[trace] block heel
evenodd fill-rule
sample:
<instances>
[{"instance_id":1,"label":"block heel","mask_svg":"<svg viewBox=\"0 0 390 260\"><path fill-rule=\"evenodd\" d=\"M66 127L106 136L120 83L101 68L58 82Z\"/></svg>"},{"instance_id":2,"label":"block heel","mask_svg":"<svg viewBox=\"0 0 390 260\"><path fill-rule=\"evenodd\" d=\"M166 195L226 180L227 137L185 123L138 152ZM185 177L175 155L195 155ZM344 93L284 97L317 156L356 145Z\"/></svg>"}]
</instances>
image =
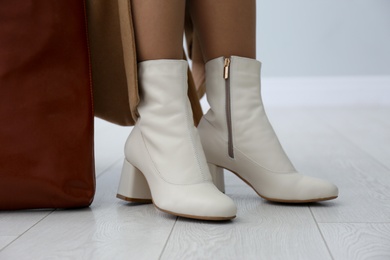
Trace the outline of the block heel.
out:
<instances>
[{"instance_id":1,"label":"block heel","mask_svg":"<svg viewBox=\"0 0 390 260\"><path fill-rule=\"evenodd\" d=\"M127 201L143 203L152 203L152 198L149 186L143 174L136 168L132 165L125 159L123 165L121 176L117 193L117 198Z\"/></svg>"},{"instance_id":2,"label":"block heel","mask_svg":"<svg viewBox=\"0 0 390 260\"><path fill-rule=\"evenodd\" d=\"M210 163L208 163L208 165L212 178L214 184L221 192L225 193L224 173L223 168L222 168Z\"/></svg>"}]
</instances>

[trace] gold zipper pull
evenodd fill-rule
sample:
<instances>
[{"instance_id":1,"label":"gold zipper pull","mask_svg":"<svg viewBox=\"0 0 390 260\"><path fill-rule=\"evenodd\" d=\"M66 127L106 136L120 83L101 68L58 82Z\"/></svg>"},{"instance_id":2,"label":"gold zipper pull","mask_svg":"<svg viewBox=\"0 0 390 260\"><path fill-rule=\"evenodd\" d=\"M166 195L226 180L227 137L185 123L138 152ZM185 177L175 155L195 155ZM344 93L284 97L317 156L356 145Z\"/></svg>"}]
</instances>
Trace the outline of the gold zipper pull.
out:
<instances>
[{"instance_id":1,"label":"gold zipper pull","mask_svg":"<svg viewBox=\"0 0 390 260\"><path fill-rule=\"evenodd\" d=\"M229 77L229 70L230 62L230 58L225 58L224 61L224 79L228 79Z\"/></svg>"}]
</instances>

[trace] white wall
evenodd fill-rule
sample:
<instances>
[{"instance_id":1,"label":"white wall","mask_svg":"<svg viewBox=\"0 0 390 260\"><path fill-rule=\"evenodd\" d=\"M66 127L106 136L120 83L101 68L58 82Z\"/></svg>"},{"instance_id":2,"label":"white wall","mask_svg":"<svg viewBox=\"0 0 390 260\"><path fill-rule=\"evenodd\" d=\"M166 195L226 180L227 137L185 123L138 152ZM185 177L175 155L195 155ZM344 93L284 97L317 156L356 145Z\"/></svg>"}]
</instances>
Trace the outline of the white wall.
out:
<instances>
[{"instance_id":1,"label":"white wall","mask_svg":"<svg viewBox=\"0 0 390 260\"><path fill-rule=\"evenodd\" d=\"M261 0L257 0L257 25L258 59L263 62L262 75L275 77L284 76L324 76L385 75L390 76L390 0Z\"/></svg>"}]
</instances>

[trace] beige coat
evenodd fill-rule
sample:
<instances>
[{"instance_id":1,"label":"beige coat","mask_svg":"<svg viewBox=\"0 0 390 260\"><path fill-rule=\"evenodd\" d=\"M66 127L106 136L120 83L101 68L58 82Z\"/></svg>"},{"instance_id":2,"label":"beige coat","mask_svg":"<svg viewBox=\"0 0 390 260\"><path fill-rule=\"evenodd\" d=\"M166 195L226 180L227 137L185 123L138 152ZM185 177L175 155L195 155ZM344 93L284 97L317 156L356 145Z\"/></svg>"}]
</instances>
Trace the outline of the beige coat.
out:
<instances>
[{"instance_id":1,"label":"beige coat","mask_svg":"<svg viewBox=\"0 0 390 260\"><path fill-rule=\"evenodd\" d=\"M131 0L87 0L88 31L90 43L92 67L93 88L95 116L120 125L133 125L138 118L137 107L139 99L137 76L137 67L136 52L131 7ZM195 125L198 123L202 115L202 111L199 103L199 99L204 93L204 64L198 42L195 36L191 20L187 12L186 17L185 32L187 43L187 48L188 58L192 60L192 71L189 70L189 87L188 94L194 114Z\"/></svg>"}]
</instances>

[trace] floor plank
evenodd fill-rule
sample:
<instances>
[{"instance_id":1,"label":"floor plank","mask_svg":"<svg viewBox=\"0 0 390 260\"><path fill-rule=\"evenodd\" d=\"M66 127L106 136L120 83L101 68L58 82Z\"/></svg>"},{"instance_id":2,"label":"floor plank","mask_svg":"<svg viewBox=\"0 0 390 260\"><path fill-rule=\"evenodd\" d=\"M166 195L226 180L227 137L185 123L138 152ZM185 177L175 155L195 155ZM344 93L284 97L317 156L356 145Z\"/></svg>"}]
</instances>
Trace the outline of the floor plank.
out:
<instances>
[{"instance_id":1,"label":"floor plank","mask_svg":"<svg viewBox=\"0 0 390 260\"><path fill-rule=\"evenodd\" d=\"M331 126L341 133L344 137L358 146L363 150L368 153L374 158L379 161L389 169L390 169L390 136L389 125L377 119L372 115L379 115L378 110L362 108L346 109L344 108L330 113L328 112L321 114L321 117L325 119ZM390 119L390 108L386 116Z\"/></svg>"},{"instance_id":2,"label":"floor plank","mask_svg":"<svg viewBox=\"0 0 390 260\"><path fill-rule=\"evenodd\" d=\"M381 121L385 124L388 129L390 128L390 118L389 113L390 115L390 106L385 106L381 107L377 107L374 109L366 109L366 111L368 111L370 117L374 118Z\"/></svg>"},{"instance_id":3,"label":"floor plank","mask_svg":"<svg viewBox=\"0 0 390 260\"><path fill-rule=\"evenodd\" d=\"M318 222L390 222L390 177L389 170L326 123L321 115L324 111L320 109L302 110L297 109L283 110L270 110L270 117L274 124L275 130L279 133L279 137L286 151L298 170L305 174L330 180L339 186L340 195L337 200L312 205L312 210Z\"/></svg>"},{"instance_id":4,"label":"floor plank","mask_svg":"<svg viewBox=\"0 0 390 260\"><path fill-rule=\"evenodd\" d=\"M19 237L17 236L0 236L0 251L9 244L13 241Z\"/></svg>"},{"instance_id":5,"label":"floor plank","mask_svg":"<svg viewBox=\"0 0 390 260\"><path fill-rule=\"evenodd\" d=\"M373 223L342 223L338 224L332 223L321 223L319 225L335 260L364 260L368 259L385 260L390 259L390 223L385 223L381 224L379 223L371 224Z\"/></svg>"},{"instance_id":6,"label":"floor plank","mask_svg":"<svg viewBox=\"0 0 390 260\"><path fill-rule=\"evenodd\" d=\"M19 211L0 211L0 236L18 236L20 235L40 221L53 212L53 210L23 210Z\"/></svg>"},{"instance_id":7,"label":"floor plank","mask_svg":"<svg viewBox=\"0 0 390 260\"><path fill-rule=\"evenodd\" d=\"M171 235L161 259L331 259L329 253L307 205L285 205L269 203L260 198L240 180L229 173L225 173L227 194L232 197L238 207L237 219L224 223L219 223L196 221L179 218Z\"/></svg>"},{"instance_id":8,"label":"floor plank","mask_svg":"<svg viewBox=\"0 0 390 260\"><path fill-rule=\"evenodd\" d=\"M90 208L79 210L72 210L56 211L31 229L10 245L0 252L0 259L114 259L158 259L175 222L177 218L158 211L151 205L136 205L123 202L115 198L121 164L117 163L115 167L111 168L99 178L96 197L94 202Z\"/></svg>"}]
</instances>

